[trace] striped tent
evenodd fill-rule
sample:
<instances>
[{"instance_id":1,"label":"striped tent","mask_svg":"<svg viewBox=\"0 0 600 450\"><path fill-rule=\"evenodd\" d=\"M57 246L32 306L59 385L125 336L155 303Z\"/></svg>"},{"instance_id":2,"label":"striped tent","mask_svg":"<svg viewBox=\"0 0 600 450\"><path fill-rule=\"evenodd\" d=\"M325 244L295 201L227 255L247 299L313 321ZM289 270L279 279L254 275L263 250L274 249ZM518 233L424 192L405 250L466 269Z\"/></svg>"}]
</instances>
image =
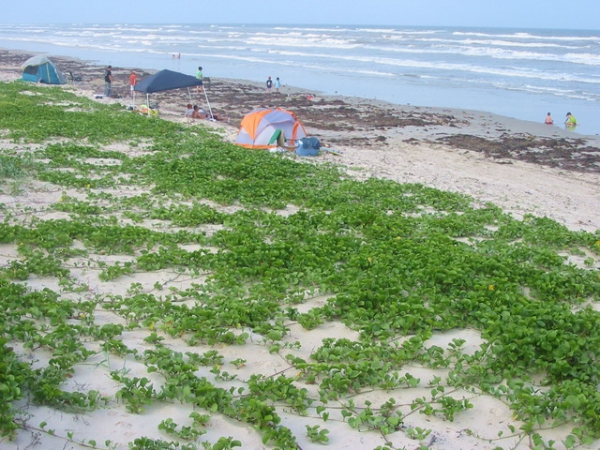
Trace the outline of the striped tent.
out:
<instances>
[{"instance_id":1,"label":"striped tent","mask_svg":"<svg viewBox=\"0 0 600 450\"><path fill-rule=\"evenodd\" d=\"M246 148L257 149L266 149L278 147L277 138L282 131L288 146L295 146L297 140L307 136L306 130L300 121L296 117L294 113L280 108L267 108L263 109L256 109L247 114L242 120L236 141L236 144Z\"/></svg>"}]
</instances>

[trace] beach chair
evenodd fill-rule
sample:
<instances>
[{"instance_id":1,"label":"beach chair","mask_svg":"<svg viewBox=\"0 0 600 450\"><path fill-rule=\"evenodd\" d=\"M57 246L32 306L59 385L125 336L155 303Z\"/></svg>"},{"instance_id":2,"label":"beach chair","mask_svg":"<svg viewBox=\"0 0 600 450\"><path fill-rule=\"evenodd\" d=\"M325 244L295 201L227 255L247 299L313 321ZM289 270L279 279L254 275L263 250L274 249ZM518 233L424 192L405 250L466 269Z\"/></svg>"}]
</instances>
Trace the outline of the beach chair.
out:
<instances>
[{"instance_id":1,"label":"beach chair","mask_svg":"<svg viewBox=\"0 0 600 450\"><path fill-rule=\"evenodd\" d=\"M70 71L67 72L68 76L68 80L69 80L71 84L75 84L82 81L82 80L81 76L77 76L75 75Z\"/></svg>"}]
</instances>

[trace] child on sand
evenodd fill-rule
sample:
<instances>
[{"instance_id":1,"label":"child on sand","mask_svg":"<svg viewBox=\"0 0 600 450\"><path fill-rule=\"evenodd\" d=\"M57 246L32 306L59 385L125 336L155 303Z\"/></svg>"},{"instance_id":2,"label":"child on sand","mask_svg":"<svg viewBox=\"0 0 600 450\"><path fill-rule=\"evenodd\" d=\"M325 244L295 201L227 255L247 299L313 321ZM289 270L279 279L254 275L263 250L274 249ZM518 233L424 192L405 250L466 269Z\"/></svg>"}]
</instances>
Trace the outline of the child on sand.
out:
<instances>
[{"instance_id":1,"label":"child on sand","mask_svg":"<svg viewBox=\"0 0 600 450\"><path fill-rule=\"evenodd\" d=\"M206 119L207 117L206 111L203 111L205 110L199 108L198 105L194 105L193 108L192 116L191 117L195 119Z\"/></svg>"},{"instance_id":2,"label":"child on sand","mask_svg":"<svg viewBox=\"0 0 600 450\"><path fill-rule=\"evenodd\" d=\"M553 120L549 111L545 119L545 124L553 125Z\"/></svg>"},{"instance_id":3,"label":"child on sand","mask_svg":"<svg viewBox=\"0 0 600 450\"><path fill-rule=\"evenodd\" d=\"M565 125L569 128L573 128L577 125L577 121L575 117L569 112L566 115Z\"/></svg>"}]
</instances>

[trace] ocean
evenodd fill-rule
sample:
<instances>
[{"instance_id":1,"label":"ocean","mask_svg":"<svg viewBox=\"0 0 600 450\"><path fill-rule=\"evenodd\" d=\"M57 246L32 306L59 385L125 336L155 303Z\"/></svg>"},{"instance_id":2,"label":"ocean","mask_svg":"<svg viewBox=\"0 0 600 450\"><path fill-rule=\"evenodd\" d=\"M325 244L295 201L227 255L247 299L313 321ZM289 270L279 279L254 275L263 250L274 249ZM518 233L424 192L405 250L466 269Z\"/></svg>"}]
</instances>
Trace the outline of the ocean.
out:
<instances>
[{"instance_id":1,"label":"ocean","mask_svg":"<svg viewBox=\"0 0 600 450\"><path fill-rule=\"evenodd\" d=\"M600 31L564 30L425 27L324 26L149 24L50 24L46 25L0 25L0 47L79 58L114 67L135 67L158 70L166 68L194 75L200 65L206 77L243 79L263 82L268 76L280 78L283 86L290 85L320 92L388 101L392 103L480 110L525 120L541 122L550 111L557 125L562 126L566 113L571 112L580 122L574 134L600 134Z\"/></svg>"}]
</instances>

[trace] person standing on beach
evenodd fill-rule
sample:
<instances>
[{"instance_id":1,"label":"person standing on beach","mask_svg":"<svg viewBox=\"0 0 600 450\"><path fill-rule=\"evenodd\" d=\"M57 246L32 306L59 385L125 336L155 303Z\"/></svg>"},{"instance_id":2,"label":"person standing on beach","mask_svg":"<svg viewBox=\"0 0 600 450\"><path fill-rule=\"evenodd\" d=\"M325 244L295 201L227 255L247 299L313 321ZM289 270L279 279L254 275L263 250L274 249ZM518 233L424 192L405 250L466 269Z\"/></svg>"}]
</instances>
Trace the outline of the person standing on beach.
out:
<instances>
[{"instance_id":1,"label":"person standing on beach","mask_svg":"<svg viewBox=\"0 0 600 450\"><path fill-rule=\"evenodd\" d=\"M112 66L108 65L106 69L104 74L105 88L104 93L105 97L106 97L110 98L112 93L112 83L113 79L112 74Z\"/></svg>"},{"instance_id":2,"label":"person standing on beach","mask_svg":"<svg viewBox=\"0 0 600 450\"><path fill-rule=\"evenodd\" d=\"M197 93L202 92L203 90L203 69L200 65L196 73L196 77L199 81L200 83L197 87Z\"/></svg>"},{"instance_id":3,"label":"person standing on beach","mask_svg":"<svg viewBox=\"0 0 600 450\"><path fill-rule=\"evenodd\" d=\"M268 78L266 82L266 89L270 94L272 87L273 83L271 77L272 76L268 76Z\"/></svg>"},{"instance_id":4,"label":"person standing on beach","mask_svg":"<svg viewBox=\"0 0 600 450\"><path fill-rule=\"evenodd\" d=\"M545 119L545 124L553 125L553 120L549 111Z\"/></svg>"},{"instance_id":5,"label":"person standing on beach","mask_svg":"<svg viewBox=\"0 0 600 450\"><path fill-rule=\"evenodd\" d=\"M135 71L132 71L129 77L130 95L132 98L134 94L134 90L136 83L137 85L137 75Z\"/></svg>"},{"instance_id":6,"label":"person standing on beach","mask_svg":"<svg viewBox=\"0 0 600 450\"><path fill-rule=\"evenodd\" d=\"M276 77L275 84L274 83L275 90L278 94L280 91L281 84L280 82L280 78L278 77Z\"/></svg>"}]
</instances>

